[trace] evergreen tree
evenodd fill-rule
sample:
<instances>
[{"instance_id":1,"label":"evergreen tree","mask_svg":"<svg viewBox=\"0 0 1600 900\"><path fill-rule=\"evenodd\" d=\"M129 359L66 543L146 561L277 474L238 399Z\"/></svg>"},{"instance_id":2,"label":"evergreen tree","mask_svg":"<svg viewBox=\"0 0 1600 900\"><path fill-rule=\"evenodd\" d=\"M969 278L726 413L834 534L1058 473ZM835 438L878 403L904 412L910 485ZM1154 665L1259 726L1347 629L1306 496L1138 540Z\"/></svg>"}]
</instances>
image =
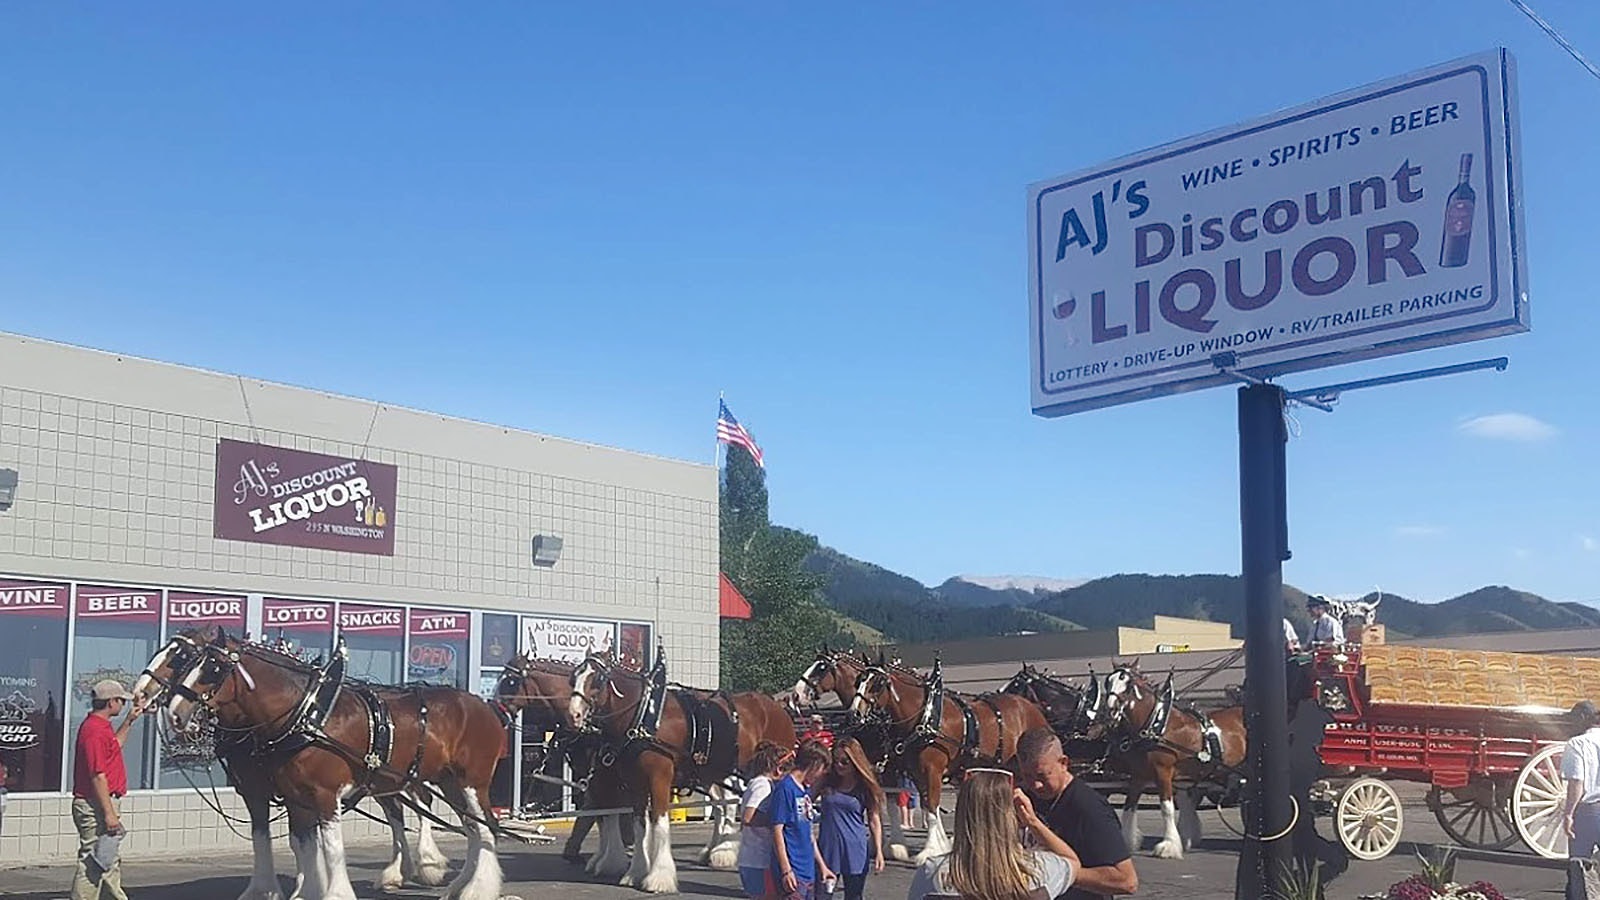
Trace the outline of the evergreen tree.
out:
<instances>
[{"instance_id":1,"label":"evergreen tree","mask_svg":"<svg viewBox=\"0 0 1600 900\"><path fill-rule=\"evenodd\" d=\"M818 602L822 579L802 569L803 560L817 547L817 538L787 529L775 529L770 526L765 474L742 447L729 445L721 478L720 517L721 568L751 604L751 620L724 620L721 625L721 684L725 689L776 692L791 687L818 645L837 636L837 622Z\"/></svg>"}]
</instances>

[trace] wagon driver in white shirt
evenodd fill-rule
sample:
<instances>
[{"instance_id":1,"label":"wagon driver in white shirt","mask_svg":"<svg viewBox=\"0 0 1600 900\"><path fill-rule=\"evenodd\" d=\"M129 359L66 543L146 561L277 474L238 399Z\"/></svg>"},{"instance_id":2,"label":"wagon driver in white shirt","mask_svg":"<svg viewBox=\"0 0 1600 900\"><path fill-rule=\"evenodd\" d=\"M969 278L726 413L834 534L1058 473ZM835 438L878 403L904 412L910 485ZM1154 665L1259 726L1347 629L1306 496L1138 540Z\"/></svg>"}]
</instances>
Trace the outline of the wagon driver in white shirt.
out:
<instances>
[{"instance_id":1,"label":"wagon driver in white shirt","mask_svg":"<svg viewBox=\"0 0 1600 900\"><path fill-rule=\"evenodd\" d=\"M1330 612L1331 605L1322 595L1310 595L1307 600L1307 607L1311 620L1306 643L1307 647L1321 645L1342 646L1345 641L1343 625Z\"/></svg>"}]
</instances>

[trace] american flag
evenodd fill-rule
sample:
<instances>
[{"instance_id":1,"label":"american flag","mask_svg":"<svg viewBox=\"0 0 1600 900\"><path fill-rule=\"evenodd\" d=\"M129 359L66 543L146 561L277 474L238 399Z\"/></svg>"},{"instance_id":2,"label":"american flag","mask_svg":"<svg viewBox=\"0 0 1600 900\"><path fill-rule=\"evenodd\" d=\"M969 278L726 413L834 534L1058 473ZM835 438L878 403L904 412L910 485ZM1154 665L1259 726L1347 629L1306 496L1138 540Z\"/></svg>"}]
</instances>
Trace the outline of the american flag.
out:
<instances>
[{"instance_id":1,"label":"american flag","mask_svg":"<svg viewBox=\"0 0 1600 900\"><path fill-rule=\"evenodd\" d=\"M718 440L725 443L742 446L748 451L758 467L764 468L763 455L754 440L728 409L723 401L719 400L719 416L717 422L717 432Z\"/></svg>"}]
</instances>

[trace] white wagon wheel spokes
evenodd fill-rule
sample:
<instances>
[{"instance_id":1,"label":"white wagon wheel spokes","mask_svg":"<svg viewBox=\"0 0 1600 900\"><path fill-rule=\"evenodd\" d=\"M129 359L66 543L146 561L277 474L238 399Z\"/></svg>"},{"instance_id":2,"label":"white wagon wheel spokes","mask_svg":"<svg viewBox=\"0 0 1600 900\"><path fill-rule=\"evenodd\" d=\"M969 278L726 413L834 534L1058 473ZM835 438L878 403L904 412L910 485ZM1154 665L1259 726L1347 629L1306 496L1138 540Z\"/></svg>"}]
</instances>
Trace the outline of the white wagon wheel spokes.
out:
<instances>
[{"instance_id":1,"label":"white wagon wheel spokes","mask_svg":"<svg viewBox=\"0 0 1600 900\"><path fill-rule=\"evenodd\" d=\"M1397 793L1383 781L1368 776L1351 783L1341 794L1335 810L1335 822L1340 842L1352 856L1365 860L1375 860L1388 855L1398 845L1403 825L1403 810Z\"/></svg>"},{"instance_id":2,"label":"white wagon wheel spokes","mask_svg":"<svg viewBox=\"0 0 1600 900\"><path fill-rule=\"evenodd\" d=\"M1565 828L1564 808L1566 789L1559 770L1560 757L1565 744L1553 744L1543 748L1528 760L1517 777L1512 794L1512 817L1519 834L1531 850L1545 858L1562 859L1567 856L1568 837Z\"/></svg>"}]
</instances>

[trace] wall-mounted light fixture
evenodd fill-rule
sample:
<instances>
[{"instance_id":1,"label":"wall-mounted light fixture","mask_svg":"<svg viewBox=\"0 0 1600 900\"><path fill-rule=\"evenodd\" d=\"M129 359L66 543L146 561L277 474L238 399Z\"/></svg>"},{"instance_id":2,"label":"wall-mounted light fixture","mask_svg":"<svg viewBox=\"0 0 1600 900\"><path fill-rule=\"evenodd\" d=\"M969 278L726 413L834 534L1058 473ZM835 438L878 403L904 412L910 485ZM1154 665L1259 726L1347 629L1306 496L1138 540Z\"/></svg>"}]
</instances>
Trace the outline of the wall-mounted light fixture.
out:
<instances>
[{"instance_id":1,"label":"wall-mounted light fixture","mask_svg":"<svg viewBox=\"0 0 1600 900\"><path fill-rule=\"evenodd\" d=\"M549 567L556 563L560 555L563 544L563 538L549 535L538 535L533 538L532 545L532 561L534 565Z\"/></svg>"},{"instance_id":2,"label":"wall-mounted light fixture","mask_svg":"<svg viewBox=\"0 0 1600 900\"><path fill-rule=\"evenodd\" d=\"M12 469L0 469L0 511L8 510L14 503L20 476L17 471Z\"/></svg>"}]
</instances>

